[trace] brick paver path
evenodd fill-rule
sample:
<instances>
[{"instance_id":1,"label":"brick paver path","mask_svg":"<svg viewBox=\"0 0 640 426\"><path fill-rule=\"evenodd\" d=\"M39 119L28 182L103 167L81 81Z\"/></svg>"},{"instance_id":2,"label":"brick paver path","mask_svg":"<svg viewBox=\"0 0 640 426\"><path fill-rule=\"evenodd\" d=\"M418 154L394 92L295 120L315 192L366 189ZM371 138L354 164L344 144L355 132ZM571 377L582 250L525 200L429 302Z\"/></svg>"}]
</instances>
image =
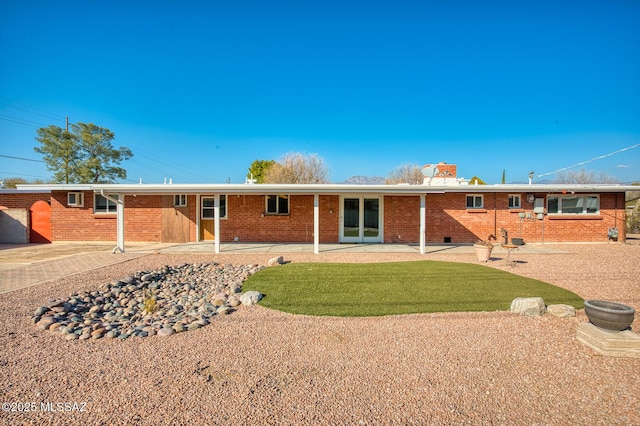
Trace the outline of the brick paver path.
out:
<instances>
[{"instance_id":1,"label":"brick paver path","mask_svg":"<svg viewBox=\"0 0 640 426\"><path fill-rule=\"evenodd\" d=\"M38 262L10 269L0 270L0 293L6 292L28 287L48 281L118 263L146 255L148 253L118 253L114 254L107 252L92 252L69 256L62 258Z\"/></svg>"}]
</instances>

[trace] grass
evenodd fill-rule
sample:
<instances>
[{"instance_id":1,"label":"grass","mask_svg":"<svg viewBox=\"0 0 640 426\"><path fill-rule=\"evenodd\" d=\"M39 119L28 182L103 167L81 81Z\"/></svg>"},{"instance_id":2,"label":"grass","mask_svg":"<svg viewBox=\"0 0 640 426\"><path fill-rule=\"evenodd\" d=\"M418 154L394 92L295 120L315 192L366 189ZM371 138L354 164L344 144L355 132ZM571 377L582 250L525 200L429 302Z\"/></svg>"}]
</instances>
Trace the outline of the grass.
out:
<instances>
[{"instance_id":1,"label":"grass","mask_svg":"<svg viewBox=\"0 0 640 426\"><path fill-rule=\"evenodd\" d=\"M291 313L321 316L375 316L416 313L487 311L509 310L512 300L517 297L542 297L546 304L567 304L579 309L583 307L583 299L572 292L544 282L481 265L433 261L361 264L313 263L288 264L265 269L251 276L243 286L243 291L256 290L265 295L260 304L266 307Z\"/></svg>"}]
</instances>

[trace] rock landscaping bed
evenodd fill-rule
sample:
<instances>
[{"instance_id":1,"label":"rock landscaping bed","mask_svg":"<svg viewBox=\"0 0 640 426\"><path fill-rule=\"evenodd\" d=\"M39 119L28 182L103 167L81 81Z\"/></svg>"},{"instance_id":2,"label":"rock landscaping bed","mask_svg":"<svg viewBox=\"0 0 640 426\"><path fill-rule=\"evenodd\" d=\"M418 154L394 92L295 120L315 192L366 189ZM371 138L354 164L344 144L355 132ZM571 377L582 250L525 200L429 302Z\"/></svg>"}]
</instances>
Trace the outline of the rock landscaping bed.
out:
<instances>
[{"instance_id":1,"label":"rock landscaping bed","mask_svg":"<svg viewBox=\"0 0 640 426\"><path fill-rule=\"evenodd\" d=\"M215 316L228 314L241 304L249 305L257 302L261 296L255 292L241 294L243 282L250 276L265 267L254 265L221 265L214 263L185 264L175 267L165 266L156 270L142 271L101 286L99 290L73 293L68 297L49 300L48 304L35 309L33 321L39 329L59 332L68 340L79 340L107 338L126 339L130 337L165 336L206 326Z\"/></svg>"}]
</instances>

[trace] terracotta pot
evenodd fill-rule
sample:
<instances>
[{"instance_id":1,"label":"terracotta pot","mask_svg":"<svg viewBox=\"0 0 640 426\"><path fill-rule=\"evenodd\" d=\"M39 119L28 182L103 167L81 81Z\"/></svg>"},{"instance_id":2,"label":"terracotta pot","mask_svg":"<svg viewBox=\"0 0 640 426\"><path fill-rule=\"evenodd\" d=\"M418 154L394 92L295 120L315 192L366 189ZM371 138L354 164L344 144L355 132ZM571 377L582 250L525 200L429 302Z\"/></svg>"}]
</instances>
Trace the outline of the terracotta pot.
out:
<instances>
[{"instance_id":1,"label":"terracotta pot","mask_svg":"<svg viewBox=\"0 0 640 426\"><path fill-rule=\"evenodd\" d=\"M622 331L629 327L634 320L635 310L631 307L618 303L608 301L594 300L590 300L584 302L585 308L585 312L591 323L600 328L610 331Z\"/></svg>"},{"instance_id":2,"label":"terracotta pot","mask_svg":"<svg viewBox=\"0 0 640 426\"><path fill-rule=\"evenodd\" d=\"M474 246L477 258L479 262L487 262L490 258L492 252L493 246L477 245L478 244L474 245Z\"/></svg>"}]
</instances>

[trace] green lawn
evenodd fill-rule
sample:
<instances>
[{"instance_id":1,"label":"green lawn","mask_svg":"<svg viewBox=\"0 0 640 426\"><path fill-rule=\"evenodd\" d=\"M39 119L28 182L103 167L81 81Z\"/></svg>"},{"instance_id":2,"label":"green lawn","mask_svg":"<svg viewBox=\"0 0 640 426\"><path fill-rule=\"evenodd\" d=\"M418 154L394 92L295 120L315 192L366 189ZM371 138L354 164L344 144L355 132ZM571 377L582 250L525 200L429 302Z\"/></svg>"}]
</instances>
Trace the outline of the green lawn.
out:
<instances>
[{"instance_id":1,"label":"green lawn","mask_svg":"<svg viewBox=\"0 0 640 426\"><path fill-rule=\"evenodd\" d=\"M265 269L250 277L243 286L243 291L256 290L265 295L260 304L266 307L291 313L324 316L374 316L417 313L509 310L512 300L517 297L542 297L546 304L567 304L579 308L583 308L583 299L572 292L541 281L523 277L482 265L432 261L362 264L310 263L288 264Z\"/></svg>"}]
</instances>

